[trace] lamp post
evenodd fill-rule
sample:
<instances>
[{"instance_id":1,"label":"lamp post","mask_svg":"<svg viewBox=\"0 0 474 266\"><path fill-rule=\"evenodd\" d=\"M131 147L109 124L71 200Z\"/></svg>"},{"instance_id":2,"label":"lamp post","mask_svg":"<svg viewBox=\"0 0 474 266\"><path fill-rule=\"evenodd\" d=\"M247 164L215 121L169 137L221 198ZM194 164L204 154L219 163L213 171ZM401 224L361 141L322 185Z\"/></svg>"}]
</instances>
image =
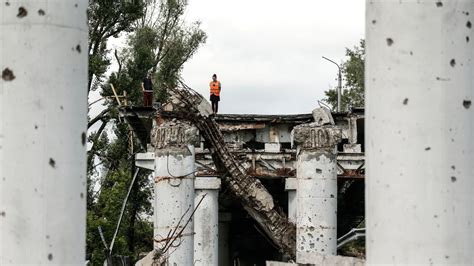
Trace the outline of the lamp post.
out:
<instances>
[{"instance_id":1,"label":"lamp post","mask_svg":"<svg viewBox=\"0 0 474 266\"><path fill-rule=\"evenodd\" d=\"M337 112L340 112L341 110L341 69L339 65L335 62L323 56L322 57L322 58L327 60L335 64L338 68L338 80L337 97Z\"/></svg>"}]
</instances>

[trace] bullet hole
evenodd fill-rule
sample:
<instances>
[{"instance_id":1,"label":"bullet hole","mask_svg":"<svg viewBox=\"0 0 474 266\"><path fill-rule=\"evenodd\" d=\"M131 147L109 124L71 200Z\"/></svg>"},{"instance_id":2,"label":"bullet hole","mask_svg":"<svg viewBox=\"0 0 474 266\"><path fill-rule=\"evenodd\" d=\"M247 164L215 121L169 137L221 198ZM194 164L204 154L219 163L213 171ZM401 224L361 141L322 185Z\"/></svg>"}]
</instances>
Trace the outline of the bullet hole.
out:
<instances>
[{"instance_id":1,"label":"bullet hole","mask_svg":"<svg viewBox=\"0 0 474 266\"><path fill-rule=\"evenodd\" d=\"M447 78L436 77L436 80L439 81L448 81L451 79Z\"/></svg>"},{"instance_id":2,"label":"bullet hole","mask_svg":"<svg viewBox=\"0 0 474 266\"><path fill-rule=\"evenodd\" d=\"M39 9L38 12L38 13L40 16L44 16L45 15L45 11L43 9Z\"/></svg>"},{"instance_id":3,"label":"bullet hole","mask_svg":"<svg viewBox=\"0 0 474 266\"><path fill-rule=\"evenodd\" d=\"M86 142L86 134L84 131L81 135L81 141L83 146L85 146Z\"/></svg>"},{"instance_id":4,"label":"bullet hole","mask_svg":"<svg viewBox=\"0 0 474 266\"><path fill-rule=\"evenodd\" d=\"M63 110L64 110L64 108L61 104L60 109Z\"/></svg>"},{"instance_id":5,"label":"bullet hole","mask_svg":"<svg viewBox=\"0 0 474 266\"><path fill-rule=\"evenodd\" d=\"M464 100L463 103L463 105L465 109L469 109L471 105L471 101L469 100Z\"/></svg>"},{"instance_id":6,"label":"bullet hole","mask_svg":"<svg viewBox=\"0 0 474 266\"><path fill-rule=\"evenodd\" d=\"M10 4L7 0L7 2L5 2L5 6L8 6L6 7L10 6Z\"/></svg>"},{"instance_id":7,"label":"bullet hole","mask_svg":"<svg viewBox=\"0 0 474 266\"><path fill-rule=\"evenodd\" d=\"M20 18L26 17L28 13L26 9L24 7L20 7L18 10L18 12L17 17Z\"/></svg>"},{"instance_id":8,"label":"bullet hole","mask_svg":"<svg viewBox=\"0 0 474 266\"><path fill-rule=\"evenodd\" d=\"M470 40L469 36L466 36L466 42L468 43Z\"/></svg>"},{"instance_id":9,"label":"bullet hole","mask_svg":"<svg viewBox=\"0 0 474 266\"><path fill-rule=\"evenodd\" d=\"M453 165L450 167L454 170L455 170L455 166Z\"/></svg>"},{"instance_id":10,"label":"bullet hole","mask_svg":"<svg viewBox=\"0 0 474 266\"><path fill-rule=\"evenodd\" d=\"M80 193L80 198L84 198L84 194L82 193Z\"/></svg>"},{"instance_id":11,"label":"bullet hole","mask_svg":"<svg viewBox=\"0 0 474 266\"><path fill-rule=\"evenodd\" d=\"M324 249L321 249L322 252L324 252Z\"/></svg>"},{"instance_id":12,"label":"bullet hole","mask_svg":"<svg viewBox=\"0 0 474 266\"><path fill-rule=\"evenodd\" d=\"M38 126L36 125L33 127L36 129L38 129Z\"/></svg>"},{"instance_id":13,"label":"bullet hole","mask_svg":"<svg viewBox=\"0 0 474 266\"><path fill-rule=\"evenodd\" d=\"M50 236L48 235L46 235L46 239L50 239Z\"/></svg>"},{"instance_id":14,"label":"bullet hole","mask_svg":"<svg viewBox=\"0 0 474 266\"><path fill-rule=\"evenodd\" d=\"M48 260L51 261L53 260L53 256L50 252L48 255Z\"/></svg>"},{"instance_id":15,"label":"bullet hole","mask_svg":"<svg viewBox=\"0 0 474 266\"><path fill-rule=\"evenodd\" d=\"M52 158L50 158L49 161L49 165L54 168L56 167L56 163L54 159Z\"/></svg>"},{"instance_id":16,"label":"bullet hole","mask_svg":"<svg viewBox=\"0 0 474 266\"><path fill-rule=\"evenodd\" d=\"M408 101L408 98L406 98L403 100L403 104L406 105L407 105Z\"/></svg>"},{"instance_id":17,"label":"bullet hole","mask_svg":"<svg viewBox=\"0 0 474 266\"><path fill-rule=\"evenodd\" d=\"M0 212L0 216L5 217L6 215L5 211L1 211L3 212Z\"/></svg>"},{"instance_id":18,"label":"bullet hole","mask_svg":"<svg viewBox=\"0 0 474 266\"><path fill-rule=\"evenodd\" d=\"M386 38L387 45L390 46L395 42L390 38Z\"/></svg>"},{"instance_id":19,"label":"bullet hole","mask_svg":"<svg viewBox=\"0 0 474 266\"><path fill-rule=\"evenodd\" d=\"M438 215L434 215L434 218L438 218Z\"/></svg>"},{"instance_id":20,"label":"bullet hole","mask_svg":"<svg viewBox=\"0 0 474 266\"><path fill-rule=\"evenodd\" d=\"M412 57L413 53L411 50L409 53Z\"/></svg>"},{"instance_id":21,"label":"bullet hole","mask_svg":"<svg viewBox=\"0 0 474 266\"><path fill-rule=\"evenodd\" d=\"M431 149L430 147L426 147L425 150L426 151L432 150Z\"/></svg>"},{"instance_id":22,"label":"bullet hole","mask_svg":"<svg viewBox=\"0 0 474 266\"><path fill-rule=\"evenodd\" d=\"M332 194L329 196L332 198L334 198L334 195Z\"/></svg>"},{"instance_id":23,"label":"bullet hole","mask_svg":"<svg viewBox=\"0 0 474 266\"><path fill-rule=\"evenodd\" d=\"M322 170L320 169L316 169L316 173L319 174L323 173L322 172Z\"/></svg>"},{"instance_id":24,"label":"bullet hole","mask_svg":"<svg viewBox=\"0 0 474 266\"><path fill-rule=\"evenodd\" d=\"M75 48L78 53L81 53L81 46L78 44Z\"/></svg>"},{"instance_id":25,"label":"bullet hole","mask_svg":"<svg viewBox=\"0 0 474 266\"><path fill-rule=\"evenodd\" d=\"M455 67L456 63L455 59L451 59L450 63L451 67Z\"/></svg>"},{"instance_id":26,"label":"bullet hole","mask_svg":"<svg viewBox=\"0 0 474 266\"><path fill-rule=\"evenodd\" d=\"M457 178L455 176L451 176L451 182L453 183L457 181Z\"/></svg>"},{"instance_id":27,"label":"bullet hole","mask_svg":"<svg viewBox=\"0 0 474 266\"><path fill-rule=\"evenodd\" d=\"M78 6L77 2L74 6L75 6L76 9Z\"/></svg>"},{"instance_id":28,"label":"bullet hole","mask_svg":"<svg viewBox=\"0 0 474 266\"><path fill-rule=\"evenodd\" d=\"M445 258L447 259L451 258L447 255L445 255Z\"/></svg>"},{"instance_id":29,"label":"bullet hole","mask_svg":"<svg viewBox=\"0 0 474 266\"><path fill-rule=\"evenodd\" d=\"M372 20L372 24L376 24L377 21L376 20Z\"/></svg>"},{"instance_id":30,"label":"bullet hole","mask_svg":"<svg viewBox=\"0 0 474 266\"><path fill-rule=\"evenodd\" d=\"M13 72L13 71L8 68L5 68L2 72L2 79L5 81L11 81L15 79L16 78Z\"/></svg>"},{"instance_id":31,"label":"bullet hole","mask_svg":"<svg viewBox=\"0 0 474 266\"><path fill-rule=\"evenodd\" d=\"M466 27L470 29L472 26L471 22L469 21L467 21L466 26Z\"/></svg>"},{"instance_id":32,"label":"bullet hole","mask_svg":"<svg viewBox=\"0 0 474 266\"><path fill-rule=\"evenodd\" d=\"M444 4L440 1L436 2L436 4L437 7L442 7L443 5Z\"/></svg>"}]
</instances>

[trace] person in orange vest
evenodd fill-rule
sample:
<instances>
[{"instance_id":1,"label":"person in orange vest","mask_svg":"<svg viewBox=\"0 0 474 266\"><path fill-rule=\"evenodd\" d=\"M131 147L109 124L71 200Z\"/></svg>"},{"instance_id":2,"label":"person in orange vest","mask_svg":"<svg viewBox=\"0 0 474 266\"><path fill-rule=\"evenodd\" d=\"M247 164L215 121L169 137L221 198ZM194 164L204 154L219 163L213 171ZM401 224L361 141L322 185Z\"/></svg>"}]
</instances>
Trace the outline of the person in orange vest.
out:
<instances>
[{"instance_id":1,"label":"person in orange vest","mask_svg":"<svg viewBox=\"0 0 474 266\"><path fill-rule=\"evenodd\" d=\"M212 109L214 114L217 114L218 110L218 103L220 100L221 85L220 81L217 80L217 78L216 74L213 74L212 79L212 80L210 83L210 100L212 104Z\"/></svg>"}]
</instances>

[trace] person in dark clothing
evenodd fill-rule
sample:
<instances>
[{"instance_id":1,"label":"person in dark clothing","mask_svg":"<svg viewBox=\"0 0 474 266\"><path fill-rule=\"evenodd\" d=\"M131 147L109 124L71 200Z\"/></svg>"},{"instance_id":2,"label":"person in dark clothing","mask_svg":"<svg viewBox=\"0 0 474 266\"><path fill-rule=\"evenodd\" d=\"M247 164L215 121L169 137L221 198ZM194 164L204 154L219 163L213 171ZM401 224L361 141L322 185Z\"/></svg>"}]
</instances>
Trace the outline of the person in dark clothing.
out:
<instances>
[{"instance_id":1,"label":"person in dark clothing","mask_svg":"<svg viewBox=\"0 0 474 266\"><path fill-rule=\"evenodd\" d=\"M212 79L212 80L210 83L210 100L212 104L212 109L214 114L217 114L218 110L218 103L220 100L221 85L220 81L217 80L217 78L216 74L213 74Z\"/></svg>"},{"instance_id":2,"label":"person in dark clothing","mask_svg":"<svg viewBox=\"0 0 474 266\"><path fill-rule=\"evenodd\" d=\"M144 105L145 107L149 107L152 106L153 98L153 85L151 77L151 73L148 73L146 77L143 80L141 84L142 91L144 96Z\"/></svg>"}]
</instances>

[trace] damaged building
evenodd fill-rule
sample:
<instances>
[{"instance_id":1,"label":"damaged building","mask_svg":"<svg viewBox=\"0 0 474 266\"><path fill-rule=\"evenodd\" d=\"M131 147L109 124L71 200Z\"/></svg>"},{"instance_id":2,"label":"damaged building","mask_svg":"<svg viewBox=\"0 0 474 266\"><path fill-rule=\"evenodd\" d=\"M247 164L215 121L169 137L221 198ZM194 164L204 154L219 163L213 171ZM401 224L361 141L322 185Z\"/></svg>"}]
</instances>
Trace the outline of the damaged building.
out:
<instances>
[{"instance_id":1,"label":"damaged building","mask_svg":"<svg viewBox=\"0 0 474 266\"><path fill-rule=\"evenodd\" d=\"M321 107L308 114L292 115L210 115L207 104L203 98L184 85L174 90L172 100L160 108L127 107L122 110L122 117L130 124L148 152L136 155L136 166L154 171L155 187L154 237L156 250L163 253L171 265L263 265L268 260L310 262L316 254L338 255L338 247L364 235L363 229L359 229L356 235L353 230L364 225L364 108L353 108L348 112L331 113L325 108Z\"/></svg>"}]
</instances>

